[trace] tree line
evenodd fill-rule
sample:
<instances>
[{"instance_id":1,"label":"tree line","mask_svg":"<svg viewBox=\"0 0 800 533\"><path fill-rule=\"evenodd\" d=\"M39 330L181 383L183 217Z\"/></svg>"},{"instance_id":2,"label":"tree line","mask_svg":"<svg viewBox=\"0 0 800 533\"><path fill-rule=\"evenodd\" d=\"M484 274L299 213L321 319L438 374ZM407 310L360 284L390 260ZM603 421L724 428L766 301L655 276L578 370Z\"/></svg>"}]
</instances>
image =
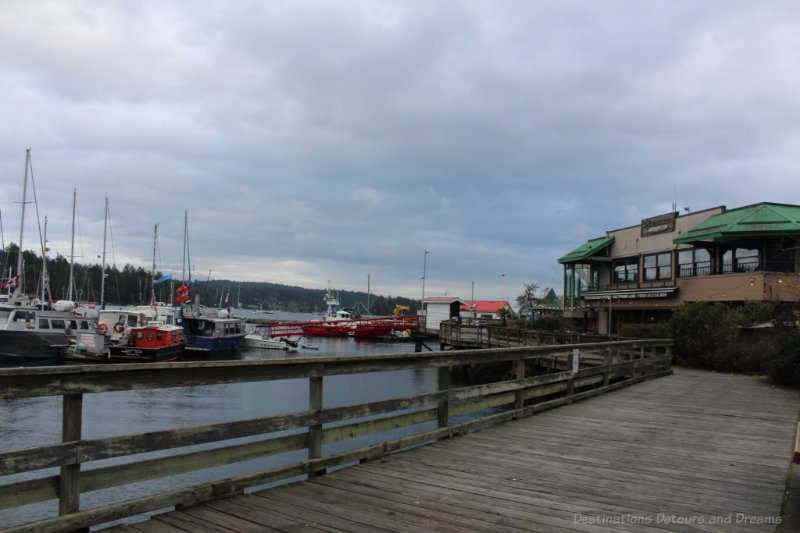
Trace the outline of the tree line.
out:
<instances>
[{"instance_id":1,"label":"tree line","mask_svg":"<svg viewBox=\"0 0 800 533\"><path fill-rule=\"evenodd\" d=\"M325 296L327 291L263 282L243 282L228 280L194 280L191 287L195 303L212 306L224 304L226 297L230 306L257 309L281 310L295 312L320 312L326 310ZM154 285L152 280L164 277L161 271L153 273L141 267L126 264L121 270L114 265L106 265L106 276L102 302L111 305L147 305L152 299L151 287L155 289L155 300L168 303L183 280L176 279ZM383 296L356 291L337 291L340 304L361 314L391 315L396 304L411 308L403 313L415 313L420 301L401 297ZM102 266L73 263L73 281L72 300L101 302ZM58 253L55 258L47 258L46 269L49 290L44 299L65 300L69 297L70 263L67 258ZM24 293L37 296L41 294L43 265L41 257L32 251L23 251L22 289ZM3 283L16 275L16 266L19 256L19 247L13 243L0 252Z\"/></svg>"}]
</instances>

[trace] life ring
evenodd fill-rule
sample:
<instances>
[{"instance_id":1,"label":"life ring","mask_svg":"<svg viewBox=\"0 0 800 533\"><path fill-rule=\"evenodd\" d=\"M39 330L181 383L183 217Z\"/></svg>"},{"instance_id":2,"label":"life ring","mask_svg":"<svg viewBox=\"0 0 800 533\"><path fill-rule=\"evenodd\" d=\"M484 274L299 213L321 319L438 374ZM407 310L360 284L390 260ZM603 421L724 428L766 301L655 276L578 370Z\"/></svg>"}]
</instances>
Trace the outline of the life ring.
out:
<instances>
[{"instance_id":1,"label":"life ring","mask_svg":"<svg viewBox=\"0 0 800 533\"><path fill-rule=\"evenodd\" d=\"M102 334L104 334L107 332L108 328L106 324L104 323L99 323L97 326L97 331Z\"/></svg>"},{"instance_id":2,"label":"life ring","mask_svg":"<svg viewBox=\"0 0 800 533\"><path fill-rule=\"evenodd\" d=\"M113 328L116 333L120 333L123 332L125 326L124 325L122 322L119 322L115 324Z\"/></svg>"}]
</instances>

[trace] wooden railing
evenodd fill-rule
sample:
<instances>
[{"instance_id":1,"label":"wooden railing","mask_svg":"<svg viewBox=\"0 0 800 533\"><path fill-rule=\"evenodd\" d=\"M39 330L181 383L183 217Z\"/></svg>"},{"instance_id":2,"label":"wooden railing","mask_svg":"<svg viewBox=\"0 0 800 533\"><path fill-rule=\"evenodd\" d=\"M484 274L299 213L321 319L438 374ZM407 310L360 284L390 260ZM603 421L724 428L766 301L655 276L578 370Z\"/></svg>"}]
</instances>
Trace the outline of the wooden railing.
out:
<instances>
[{"instance_id":1,"label":"wooden railing","mask_svg":"<svg viewBox=\"0 0 800 533\"><path fill-rule=\"evenodd\" d=\"M670 373L672 341L646 340L618 342L503 349L270 360L259 360L0 369L0 399L63 396L62 442L30 448L0 451L0 478L59 467L59 473L0 484L0 509L7 509L58 498L59 515L32 523L13 526L5 531L24 532L70 531L168 507L186 505L242 493L245 489L300 475L319 476L332 467L375 458L400 449L453 436L616 389L638 381ZM82 439L83 396L122 391L279 380L309 378L309 406L305 411L266 417L92 439ZM303 449L307 449L307 460L84 510L79 509L82 493ZM416 395L351 405L323 408L323 381L326 376L423 368L438 368L438 390ZM450 368L455 366L505 363L516 370L515 379L482 385L450 388ZM327 456L321 455L324 444L435 421L436 428ZM202 444L219 443L244 437L267 437L260 440L222 444L216 448L187 452L171 451L168 455L82 470L84 466L102 460ZM569 370L536 377L524 377L526 364L561 358ZM581 361L590 355L604 363L582 369ZM492 414L468 416L489 409ZM466 422L450 423L455 415Z\"/></svg>"},{"instance_id":2,"label":"wooden railing","mask_svg":"<svg viewBox=\"0 0 800 533\"><path fill-rule=\"evenodd\" d=\"M559 344L579 344L597 342L605 342L614 340L605 335L571 332L553 332L519 328L502 327L494 325L479 325L461 324L450 320L441 322L439 334L440 344L463 348L489 348L535 346L546 344L554 345Z\"/></svg>"}]
</instances>

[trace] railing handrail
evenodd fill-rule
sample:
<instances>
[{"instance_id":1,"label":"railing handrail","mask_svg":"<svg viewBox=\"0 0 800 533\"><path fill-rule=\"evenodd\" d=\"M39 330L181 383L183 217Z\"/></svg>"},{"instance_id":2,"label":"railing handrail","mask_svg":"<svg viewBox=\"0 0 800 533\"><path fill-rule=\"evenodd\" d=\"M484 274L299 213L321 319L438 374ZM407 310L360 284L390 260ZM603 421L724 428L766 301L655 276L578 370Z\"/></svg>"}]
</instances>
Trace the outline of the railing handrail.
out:
<instances>
[{"instance_id":1,"label":"railing handrail","mask_svg":"<svg viewBox=\"0 0 800 533\"><path fill-rule=\"evenodd\" d=\"M145 363L97 365L69 365L50 367L28 367L0 368L0 399L138 390L303 378L318 376L351 374L367 372L429 368L523 360L559 353L575 348L586 350L606 348L624 349L673 346L673 340L655 339L636 339L611 343L605 342L500 348L476 350L411 353L376 354L297 358L291 359Z\"/></svg>"},{"instance_id":2,"label":"railing handrail","mask_svg":"<svg viewBox=\"0 0 800 533\"><path fill-rule=\"evenodd\" d=\"M327 468L359 460L374 458L398 449L454 435L608 391L651 376L669 373L672 340L653 339L495 349L307 358L285 360L227 361L112 365L11 368L0 369L0 399L63 395L63 442L18 450L0 450L0 477L47 468L60 468L60 473L0 486L0 508L9 508L59 498L59 516L8 529L12 531L67 531L169 506L239 493L246 488L302 474L314 477ZM83 394L290 379L301 377L309 379L309 410L266 417L83 440L81 430ZM308 449L308 460L154 495L88 510L78 510L81 491L97 490L300 449ZM439 368L438 391L338 407L322 407L322 381L325 376L416 368ZM449 370L451 366L494 363L514 362L516 378L488 384L450 389ZM436 422L436 429L420 430L415 434L323 457L322 444L414 425L424 422ZM219 442L219 447L184 453L177 451L166 457L149 458L81 471L81 465L104 459ZM598 352L600 364L573 371L574 353ZM525 378L525 363L550 364L565 371ZM503 406L506 410L452 425L449 417ZM263 440L232 444L225 441L259 435ZM300 430L286 435L285 430Z\"/></svg>"}]
</instances>

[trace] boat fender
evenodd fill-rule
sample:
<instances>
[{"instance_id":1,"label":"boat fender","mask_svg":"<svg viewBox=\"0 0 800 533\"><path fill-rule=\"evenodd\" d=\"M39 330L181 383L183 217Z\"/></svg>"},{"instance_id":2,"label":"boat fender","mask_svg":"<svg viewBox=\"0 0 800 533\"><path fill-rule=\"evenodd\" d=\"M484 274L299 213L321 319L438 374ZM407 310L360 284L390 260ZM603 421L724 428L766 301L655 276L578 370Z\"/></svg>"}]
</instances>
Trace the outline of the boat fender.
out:
<instances>
[{"instance_id":1,"label":"boat fender","mask_svg":"<svg viewBox=\"0 0 800 533\"><path fill-rule=\"evenodd\" d=\"M102 334L104 334L107 332L108 328L106 324L104 323L99 323L97 326L97 331Z\"/></svg>"},{"instance_id":2,"label":"boat fender","mask_svg":"<svg viewBox=\"0 0 800 533\"><path fill-rule=\"evenodd\" d=\"M114 325L114 331L117 333L121 333L124 329L124 324L121 322L119 322Z\"/></svg>"}]
</instances>

